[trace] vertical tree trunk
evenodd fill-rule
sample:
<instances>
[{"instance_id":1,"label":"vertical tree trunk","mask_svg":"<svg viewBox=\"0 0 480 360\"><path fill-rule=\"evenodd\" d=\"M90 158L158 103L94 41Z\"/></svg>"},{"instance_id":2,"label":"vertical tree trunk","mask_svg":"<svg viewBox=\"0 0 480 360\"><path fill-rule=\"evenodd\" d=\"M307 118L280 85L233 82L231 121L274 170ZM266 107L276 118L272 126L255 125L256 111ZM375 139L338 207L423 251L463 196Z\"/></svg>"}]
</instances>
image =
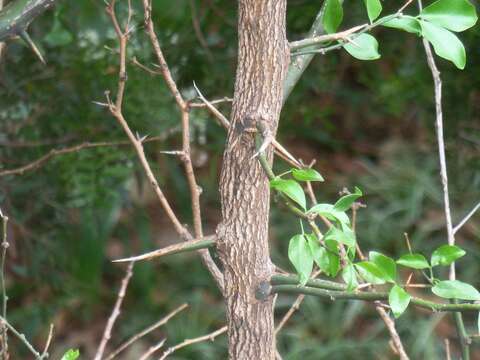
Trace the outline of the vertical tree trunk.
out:
<instances>
[{"instance_id":1,"label":"vertical tree trunk","mask_svg":"<svg viewBox=\"0 0 480 360\"><path fill-rule=\"evenodd\" d=\"M229 358L235 360L246 359L275 360L275 345L272 297L258 301L255 296L256 289L263 282L268 282L274 270L270 259L268 241L269 206L270 196L268 180L257 159L252 159L255 149L255 135L252 131L260 121L275 135L282 104L282 89L288 65L289 53L285 30L286 0L239 0L238 31L238 60L232 114L232 125L229 130L226 148L224 154L220 185L220 191L222 207L222 222L218 229L218 249L224 268L229 347ZM273 152L269 149L267 156L271 160Z\"/></svg>"}]
</instances>

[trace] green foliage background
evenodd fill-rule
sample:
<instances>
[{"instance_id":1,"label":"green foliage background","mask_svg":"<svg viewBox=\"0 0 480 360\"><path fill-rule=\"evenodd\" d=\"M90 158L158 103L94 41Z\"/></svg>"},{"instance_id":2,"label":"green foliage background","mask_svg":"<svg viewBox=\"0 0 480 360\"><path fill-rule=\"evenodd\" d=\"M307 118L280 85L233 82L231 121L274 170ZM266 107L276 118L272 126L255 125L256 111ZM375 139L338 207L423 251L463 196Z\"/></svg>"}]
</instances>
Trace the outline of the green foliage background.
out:
<instances>
[{"instance_id":1,"label":"green foliage background","mask_svg":"<svg viewBox=\"0 0 480 360\"><path fill-rule=\"evenodd\" d=\"M433 86L419 39L412 35L383 28L373 31L380 44L381 59L373 62L359 62L343 51L316 58L288 100L282 115L278 138L296 155L307 162L317 158L316 167L328 181L316 187L318 197L331 203L343 187L357 185L364 191L367 208L360 211L357 227L359 241L364 249L376 249L392 256L405 252L403 233L408 232L415 248L427 254L446 241L434 130ZM39 169L23 176L0 177L0 206L11 218L7 281L10 321L41 344L51 322L56 323L55 355L70 347L79 347L86 359L94 350L115 297L124 268L109 262L111 258L140 253L178 240L156 202L148 198L148 189L135 157L129 146L91 149L55 158ZM23 44L12 40L0 65L0 170L23 165L53 149L87 141L124 140L124 135L113 119L91 101L103 101L105 90L114 90L117 73L116 40L101 1L64 1L32 25L30 33L46 56L48 64L43 67ZM155 25L168 61L185 97L194 97L192 82L196 82L208 98L215 98L232 95L236 55L235 5L225 0L178 1L153 0ZM114 345L186 301L192 306L131 351L139 351L165 336L172 345L186 338L198 336L224 325L221 297L196 255L179 255L165 260L138 264L114 338ZM279 337L279 349L285 359L383 359L392 357L385 328L370 305L357 302L326 302L308 298ZM480 92L478 44L478 27L461 35L467 50L467 67L463 72L439 58L445 88L444 101L447 152L455 222L480 200ZM162 80L129 63L125 114L132 128L140 134L154 136L164 134L179 124L179 114ZM194 110L192 123L194 156L208 159L197 166L206 228L212 231L219 219L218 176L225 133L204 110ZM429 315L413 307L397 323L412 359L438 359L444 357L443 337L456 337L449 315ZM184 222L191 222L189 198L180 163L158 152L179 148L179 133L172 134L164 142L147 144L148 154L160 182ZM478 214L458 233L458 242L469 254L458 263L458 277L478 287L480 222ZM275 264L293 270L286 257L289 238L298 231L296 221L288 214L274 208L272 215L271 245ZM290 40L301 39L310 26L321 4L306 0L290 0L288 7L288 35ZM129 57L149 66L155 61L144 32L140 4L134 1L136 31L130 40ZM225 357L225 338L185 348L172 359L219 359ZM364 23L368 19L362 3L346 3L344 27ZM294 298L280 296L277 302L277 317L286 311ZM198 21L208 48L203 46L191 20ZM475 333L476 318L466 318L467 326ZM385 2L386 13L396 11L392 4ZM20 346L12 346L20 355L25 357ZM287 167L277 162L277 172ZM229 105L220 106L228 115ZM125 13L124 1L119 8Z\"/></svg>"}]
</instances>

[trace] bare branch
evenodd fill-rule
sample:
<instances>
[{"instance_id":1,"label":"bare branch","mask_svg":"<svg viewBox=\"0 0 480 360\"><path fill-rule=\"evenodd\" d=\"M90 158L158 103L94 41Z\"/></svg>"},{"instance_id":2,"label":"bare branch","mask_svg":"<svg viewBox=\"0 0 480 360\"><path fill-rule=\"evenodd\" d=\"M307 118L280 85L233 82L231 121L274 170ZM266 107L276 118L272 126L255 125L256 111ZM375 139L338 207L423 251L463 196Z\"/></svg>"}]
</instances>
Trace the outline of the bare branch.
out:
<instances>
[{"instance_id":1,"label":"bare branch","mask_svg":"<svg viewBox=\"0 0 480 360\"><path fill-rule=\"evenodd\" d=\"M200 201L201 190L197 183L196 178L191 159L190 138L190 123L189 104L183 98L174 80L162 51L158 38L156 35L153 22L151 17L152 9L151 1L143 0L145 28L158 62L158 66L163 77L171 93L174 98L181 113L182 133L182 149L183 155L181 157L190 191L195 238L202 238L203 234L202 219ZM223 274L212 259L208 249L203 249L199 251L204 264L210 272L220 289L223 289Z\"/></svg>"},{"instance_id":2,"label":"bare branch","mask_svg":"<svg viewBox=\"0 0 480 360\"><path fill-rule=\"evenodd\" d=\"M117 319L120 314L120 310L124 299L129 282L133 274L133 269L134 263L133 261L128 264L126 273L122 281L120 289L118 293L117 299L111 314L108 320L100 343L95 355L94 360L101 360L107 344L111 337L112 330L115 323Z\"/></svg>"},{"instance_id":3,"label":"bare branch","mask_svg":"<svg viewBox=\"0 0 480 360\"><path fill-rule=\"evenodd\" d=\"M155 352L162 348L166 340L166 338L165 338L157 344L153 346L152 346L138 359L141 360L145 360L149 357Z\"/></svg>"},{"instance_id":4,"label":"bare branch","mask_svg":"<svg viewBox=\"0 0 480 360\"><path fill-rule=\"evenodd\" d=\"M442 96L442 83L439 70L436 65L429 42L423 38L423 43L428 65L431 71L434 83L435 104L436 112L436 118L435 125L437 138L439 159L440 163L440 172L444 201L444 208L448 240L448 244L452 246L455 245L455 234L452 221L448 185L448 180L443 127ZM457 332L459 337L463 360L469 360L470 356L470 345L471 341L466 331L461 313L456 313L454 316ZM455 261L450 265L449 274L449 280L455 280L456 276L455 271ZM419 11L422 11L422 1L418 0Z\"/></svg>"},{"instance_id":5,"label":"bare branch","mask_svg":"<svg viewBox=\"0 0 480 360\"><path fill-rule=\"evenodd\" d=\"M27 348L34 356L36 360L42 360L46 358L41 356L43 355L39 353L27 339L25 335L16 330L6 319L1 316L0 315L0 320L4 326L6 326Z\"/></svg>"},{"instance_id":6,"label":"bare branch","mask_svg":"<svg viewBox=\"0 0 480 360\"><path fill-rule=\"evenodd\" d=\"M275 329L275 334L276 336L280 332L287 322L291 317L299 308L305 297L305 295L304 294L300 294L296 299L287 312L283 317L278 324ZM312 278L316 278L321 272L322 271L318 270L310 277Z\"/></svg>"},{"instance_id":7,"label":"bare branch","mask_svg":"<svg viewBox=\"0 0 480 360\"><path fill-rule=\"evenodd\" d=\"M215 338L220 335L226 332L227 330L227 326L225 326L209 334L199 337L191 339L187 339L183 341L183 342L176 345L167 349L160 358L159 360L163 360L168 356L180 349L187 346L201 342L209 340L210 341L214 341Z\"/></svg>"},{"instance_id":8,"label":"bare branch","mask_svg":"<svg viewBox=\"0 0 480 360\"><path fill-rule=\"evenodd\" d=\"M184 303L168 314L160 320L152 325L146 328L133 336L123 343L109 355L104 360L111 360L114 358L129 346L133 343L141 338L146 335L150 333L159 327L164 325L173 317L188 307L188 303Z\"/></svg>"},{"instance_id":9,"label":"bare branch","mask_svg":"<svg viewBox=\"0 0 480 360\"><path fill-rule=\"evenodd\" d=\"M5 279L5 269L6 253L9 246L8 240L7 236L8 216L4 215L0 208L0 217L2 221L2 236L1 245L2 251L1 255L0 272L0 283L2 294L2 313L3 319L7 320L7 305L8 297L6 292ZM4 358L8 359L8 342L7 327L4 321L1 327L1 337L0 339L2 347L2 353Z\"/></svg>"},{"instance_id":10,"label":"bare branch","mask_svg":"<svg viewBox=\"0 0 480 360\"><path fill-rule=\"evenodd\" d=\"M460 229L480 208L480 201L464 218L460 221L458 225L456 225L453 229L453 234L456 234Z\"/></svg>"},{"instance_id":11,"label":"bare branch","mask_svg":"<svg viewBox=\"0 0 480 360\"><path fill-rule=\"evenodd\" d=\"M404 349L402 342L398 333L396 329L394 320L389 316L384 308L380 305L376 305L376 310L382 319L386 326L388 330L395 349L398 355L401 360L408 360L409 358Z\"/></svg>"},{"instance_id":12,"label":"bare branch","mask_svg":"<svg viewBox=\"0 0 480 360\"><path fill-rule=\"evenodd\" d=\"M124 146L131 145L131 141L117 141L115 142L87 142L69 147L58 149L52 149L46 154L40 157L32 162L17 168L9 169L0 171L0 177L11 175L23 175L28 172L35 170L45 165L49 161L56 157L67 154L79 152L81 150L94 148L105 147ZM178 128L173 128L160 136L152 137L143 141L144 143L160 141L164 141L169 136L173 133L178 131Z\"/></svg>"}]
</instances>

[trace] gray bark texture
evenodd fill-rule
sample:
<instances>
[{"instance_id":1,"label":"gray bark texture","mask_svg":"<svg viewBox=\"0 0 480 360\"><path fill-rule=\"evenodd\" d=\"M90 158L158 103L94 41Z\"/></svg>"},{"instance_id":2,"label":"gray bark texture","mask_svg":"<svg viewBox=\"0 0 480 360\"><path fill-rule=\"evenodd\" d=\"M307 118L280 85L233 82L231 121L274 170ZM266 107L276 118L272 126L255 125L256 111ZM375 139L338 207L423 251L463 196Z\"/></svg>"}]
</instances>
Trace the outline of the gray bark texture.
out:
<instances>
[{"instance_id":1,"label":"gray bark texture","mask_svg":"<svg viewBox=\"0 0 480 360\"><path fill-rule=\"evenodd\" d=\"M220 179L220 192L222 207L222 221L217 230L219 255L224 267L225 295L228 328L229 358L236 360L252 359L273 360L276 352L274 331L273 308L273 300L271 296L264 299L257 299L255 295L256 290L270 280L274 270L269 254L268 233L270 202L270 195L268 179L258 160L252 157L255 152L255 129L259 123L275 136L282 104L282 93L289 60L289 52L285 28L286 0L239 0L238 23L238 60L232 112L232 124L229 130ZM268 159L272 161L272 150L270 146L267 152Z\"/></svg>"}]
</instances>

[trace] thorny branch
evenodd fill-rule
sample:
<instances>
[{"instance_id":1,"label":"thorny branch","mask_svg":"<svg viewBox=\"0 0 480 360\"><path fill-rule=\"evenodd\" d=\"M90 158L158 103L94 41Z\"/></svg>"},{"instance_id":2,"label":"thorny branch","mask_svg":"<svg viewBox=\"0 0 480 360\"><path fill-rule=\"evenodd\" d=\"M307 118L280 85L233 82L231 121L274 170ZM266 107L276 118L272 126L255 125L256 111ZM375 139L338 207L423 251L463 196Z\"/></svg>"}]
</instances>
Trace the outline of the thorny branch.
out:
<instances>
[{"instance_id":1,"label":"thorny branch","mask_svg":"<svg viewBox=\"0 0 480 360\"><path fill-rule=\"evenodd\" d=\"M59 156L78 152L87 149L103 147L110 147L131 145L131 141L122 141L110 142L105 141L101 142L86 142L76 145L64 148L57 149L53 149L44 155L33 161L17 168L7 169L0 171L0 177L11 175L23 175L28 172L38 169L54 158ZM178 130L174 128L161 135L148 138L142 141L145 143L160 141L164 141L169 136Z\"/></svg>"},{"instance_id":2,"label":"thorny branch","mask_svg":"<svg viewBox=\"0 0 480 360\"><path fill-rule=\"evenodd\" d=\"M435 104L436 114L435 124L437 139L438 150L440 166L440 174L444 199L444 208L448 240L448 244L452 246L455 245L455 234L452 221L448 185L448 179L443 128L442 95L442 83L439 70L436 65L429 42L423 38L423 43L428 65L431 71L434 83ZM471 340L466 331L461 313L455 313L454 316L457 332L459 337L463 360L470 360L470 346ZM449 280L455 280L456 276L455 271L455 261L450 265L449 276ZM422 9L422 1L418 0L418 5L420 12Z\"/></svg>"},{"instance_id":3,"label":"thorny branch","mask_svg":"<svg viewBox=\"0 0 480 360\"><path fill-rule=\"evenodd\" d=\"M190 108L188 103L183 98L172 76L164 56L157 36L155 32L154 25L151 17L152 11L152 5L151 0L143 0L145 29L149 38L158 62L158 66L165 81L171 93L174 98L181 113L182 135L182 154L181 159L183 163L190 190L194 229L195 238L203 238L203 232L200 199L201 190L197 183L191 159L190 140ZM223 288L223 275L213 260L208 250L204 249L199 251L205 265L212 275L217 284L222 291Z\"/></svg>"}]
</instances>

